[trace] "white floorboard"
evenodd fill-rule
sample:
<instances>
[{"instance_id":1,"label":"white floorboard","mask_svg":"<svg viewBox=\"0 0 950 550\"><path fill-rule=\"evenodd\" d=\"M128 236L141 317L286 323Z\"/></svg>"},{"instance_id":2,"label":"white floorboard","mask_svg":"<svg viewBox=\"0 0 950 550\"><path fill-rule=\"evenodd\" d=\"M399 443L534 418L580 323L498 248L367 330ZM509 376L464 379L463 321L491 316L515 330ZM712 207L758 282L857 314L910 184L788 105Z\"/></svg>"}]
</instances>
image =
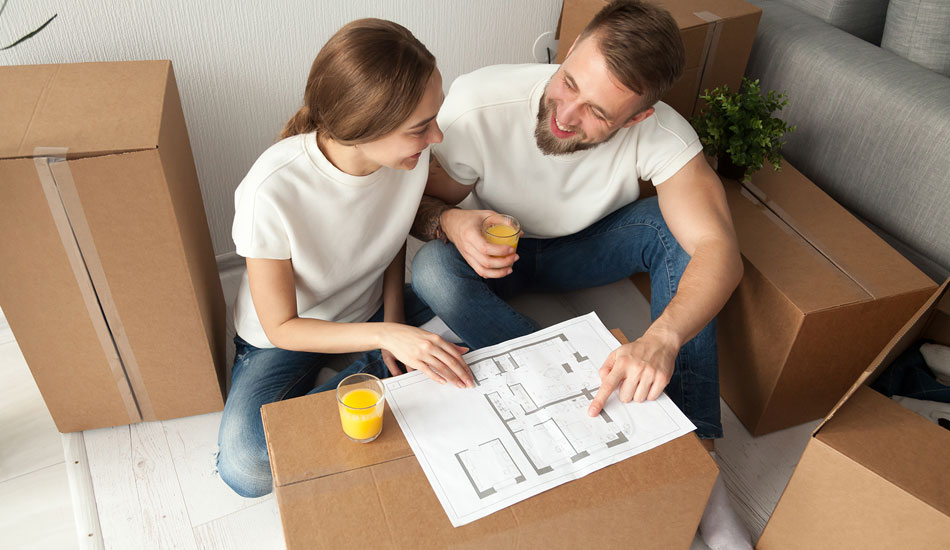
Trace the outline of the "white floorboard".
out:
<instances>
[{"instance_id":1,"label":"white floorboard","mask_svg":"<svg viewBox=\"0 0 950 550\"><path fill-rule=\"evenodd\" d=\"M5 481L0 484L0 548L14 550L67 550L79 548L73 517L65 463L61 462Z\"/></svg>"},{"instance_id":2,"label":"white floorboard","mask_svg":"<svg viewBox=\"0 0 950 550\"><path fill-rule=\"evenodd\" d=\"M90 467L104 541L106 549L157 548L196 549L192 527L161 422L148 422L84 432Z\"/></svg>"},{"instance_id":3,"label":"white floorboard","mask_svg":"<svg viewBox=\"0 0 950 550\"><path fill-rule=\"evenodd\" d=\"M270 495L257 499L246 499L239 496L230 489L215 472L215 461L214 457L221 412L192 417L172 420L162 422L171 456L192 527L200 525L256 505L262 501L273 499Z\"/></svg>"},{"instance_id":4,"label":"white floorboard","mask_svg":"<svg viewBox=\"0 0 950 550\"><path fill-rule=\"evenodd\" d=\"M254 505L213 521L197 526L194 530L199 550L245 549L250 550L283 550L285 547L276 499L256 499Z\"/></svg>"},{"instance_id":5,"label":"white floorboard","mask_svg":"<svg viewBox=\"0 0 950 550\"><path fill-rule=\"evenodd\" d=\"M61 439L23 357L4 318L0 316L0 427L0 549L44 549L69 550L78 548L72 505Z\"/></svg>"},{"instance_id":6,"label":"white floorboard","mask_svg":"<svg viewBox=\"0 0 950 550\"><path fill-rule=\"evenodd\" d=\"M60 435L55 426L16 342L12 340L0 345L0 442L0 482L64 462Z\"/></svg>"}]
</instances>

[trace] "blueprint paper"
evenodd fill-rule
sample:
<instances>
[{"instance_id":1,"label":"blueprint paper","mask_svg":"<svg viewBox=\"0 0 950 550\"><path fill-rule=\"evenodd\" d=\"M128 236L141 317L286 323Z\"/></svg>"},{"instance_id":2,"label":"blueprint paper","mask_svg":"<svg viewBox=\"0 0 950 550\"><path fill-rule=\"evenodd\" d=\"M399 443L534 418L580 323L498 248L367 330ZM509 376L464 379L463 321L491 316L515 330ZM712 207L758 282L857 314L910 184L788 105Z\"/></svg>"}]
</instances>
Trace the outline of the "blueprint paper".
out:
<instances>
[{"instance_id":1,"label":"blueprint paper","mask_svg":"<svg viewBox=\"0 0 950 550\"><path fill-rule=\"evenodd\" d=\"M461 389L432 381L419 371L384 380L387 401L453 526L461 526L544 491L650 449L696 429L664 392L658 400L641 403L622 403L614 391L601 414L591 419L586 412L601 383L597 372L610 352L620 345L593 312L538 332L463 355L476 380L476 388Z\"/></svg>"}]
</instances>

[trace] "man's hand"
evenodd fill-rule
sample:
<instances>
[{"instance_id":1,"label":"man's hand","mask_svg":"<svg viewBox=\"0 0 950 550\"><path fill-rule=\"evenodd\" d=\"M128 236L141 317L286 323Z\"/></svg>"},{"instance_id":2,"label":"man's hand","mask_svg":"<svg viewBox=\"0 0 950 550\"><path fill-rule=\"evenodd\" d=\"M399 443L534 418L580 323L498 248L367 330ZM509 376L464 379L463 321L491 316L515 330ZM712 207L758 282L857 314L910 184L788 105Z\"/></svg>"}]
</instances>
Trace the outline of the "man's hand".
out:
<instances>
[{"instance_id":1,"label":"man's hand","mask_svg":"<svg viewBox=\"0 0 950 550\"><path fill-rule=\"evenodd\" d=\"M654 400L660 396L672 377L675 362L680 346L669 338L664 338L648 332L632 343L625 344L611 352L598 373L602 383L588 411L589 416L594 417L600 413L611 393L619 387L619 397L622 402Z\"/></svg>"},{"instance_id":2,"label":"man's hand","mask_svg":"<svg viewBox=\"0 0 950 550\"><path fill-rule=\"evenodd\" d=\"M456 247L462 256L477 274L484 278L500 278L509 275L512 271L512 265L518 258L513 248L507 245L492 244L485 240L482 233L482 221L494 212L490 210L473 210L453 209L442 212L442 227L447 237Z\"/></svg>"}]
</instances>

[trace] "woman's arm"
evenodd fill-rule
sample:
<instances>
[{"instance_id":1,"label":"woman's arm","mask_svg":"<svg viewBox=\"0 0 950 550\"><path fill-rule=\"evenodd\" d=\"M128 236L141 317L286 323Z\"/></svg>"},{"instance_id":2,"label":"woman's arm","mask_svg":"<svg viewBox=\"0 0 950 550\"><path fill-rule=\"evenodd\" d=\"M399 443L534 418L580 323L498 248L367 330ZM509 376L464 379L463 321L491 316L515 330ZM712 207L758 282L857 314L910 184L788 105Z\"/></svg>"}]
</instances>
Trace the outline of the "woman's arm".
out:
<instances>
[{"instance_id":1,"label":"woman's arm","mask_svg":"<svg viewBox=\"0 0 950 550\"><path fill-rule=\"evenodd\" d=\"M383 291L384 322L392 323L405 324L404 300L406 243L405 242L384 273ZM402 371L395 356L387 350L383 349L381 353L384 362L393 376L400 375Z\"/></svg>"},{"instance_id":2,"label":"woman's arm","mask_svg":"<svg viewBox=\"0 0 950 550\"><path fill-rule=\"evenodd\" d=\"M460 387L473 385L471 374L458 349L437 335L398 323L340 323L298 317L292 260L281 260L248 258L246 261L252 301L267 338L276 346L288 350L330 353L344 353L380 349L387 350L408 367L421 370L431 378L440 382L449 381Z\"/></svg>"}]
</instances>

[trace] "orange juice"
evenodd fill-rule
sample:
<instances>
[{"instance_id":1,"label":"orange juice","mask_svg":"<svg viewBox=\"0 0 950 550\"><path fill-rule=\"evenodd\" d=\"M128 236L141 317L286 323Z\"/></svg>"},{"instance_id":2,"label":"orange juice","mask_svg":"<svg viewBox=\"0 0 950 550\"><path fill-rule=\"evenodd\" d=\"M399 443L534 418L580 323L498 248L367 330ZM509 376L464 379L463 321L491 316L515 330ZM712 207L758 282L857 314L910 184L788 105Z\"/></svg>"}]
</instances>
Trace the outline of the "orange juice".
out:
<instances>
[{"instance_id":1,"label":"orange juice","mask_svg":"<svg viewBox=\"0 0 950 550\"><path fill-rule=\"evenodd\" d=\"M515 249L519 240L519 231L514 228L507 225L499 224L494 224L486 228L485 233L485 239L494 244L508 245Z\"/></svg>"},{"instance_id":2,"label":"orange juice","mask_svg":"<svg viewBox=\"0 0 950 550\"><path fill-rule=\"evenodd\" d=\"M488 216L482 222L482 233L487 242L494 244L510 246L516 250L521 230L520 222L512 216L508 215L495 213Z\"/></svg>"},{"instance_id":3,"label":"orange juice","mask_svg":"<svg viewBox=\"0 0 950 550\"><path fill-rule=\"evenodd\" d=\"M381 432L383 411L384 406L381 402L380 394L370 389L360 388L349 391L339 400L343 401L339 406L342 425L344 432L351 438L358 441L372 440Z\"/></svg>"}]
</instances>

